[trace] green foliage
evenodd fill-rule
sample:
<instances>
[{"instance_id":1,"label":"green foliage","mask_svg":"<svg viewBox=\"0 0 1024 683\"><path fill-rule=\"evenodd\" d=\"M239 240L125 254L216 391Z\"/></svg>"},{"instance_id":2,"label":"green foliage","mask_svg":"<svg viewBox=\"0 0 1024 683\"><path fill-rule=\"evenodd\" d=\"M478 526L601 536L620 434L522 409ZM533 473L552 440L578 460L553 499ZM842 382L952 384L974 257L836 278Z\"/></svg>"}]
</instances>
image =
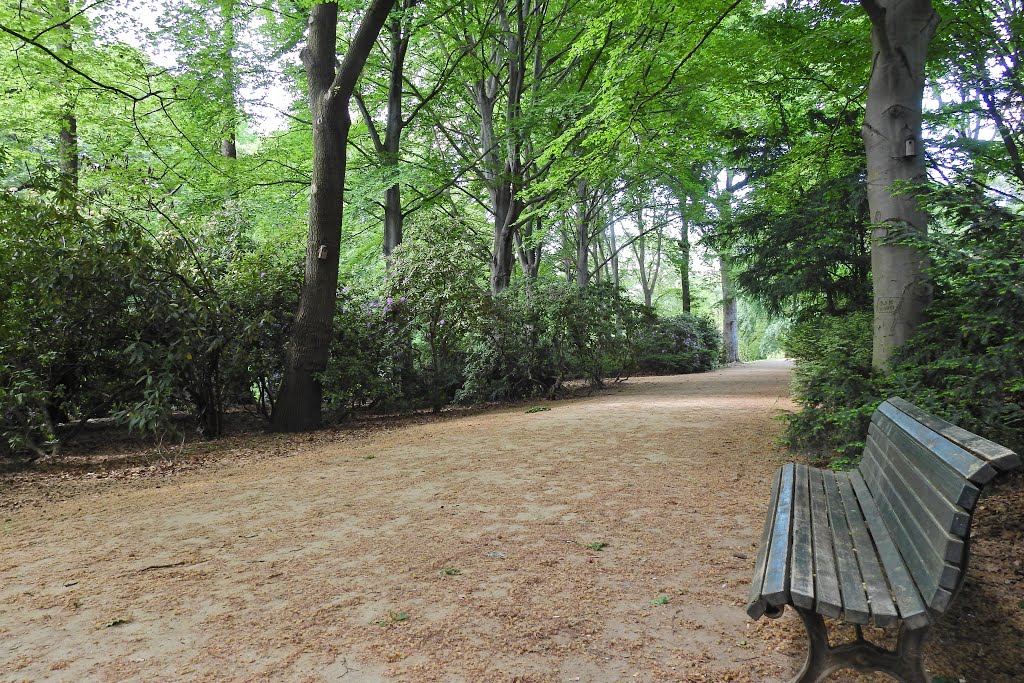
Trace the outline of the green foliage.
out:
<instances>
[{"instance_id":1,"label":"green foliage","mask_svg":"<svg viewBox=\"0 0 1024 683\"><path fill-rule=\"evenodd\" d=\"M872 412L883 397L871 368L872 325L870 312L860 312L842 316L822 316L808 317L792 326L786 344L786 354L797 362L793 383L793 398L801 407L799 412L788 416L784 439L789 447L810 453L825 462L838 459L846 462L858 457Z\"/></svg>"},{"instance_id":2,"label":"green foliage","mask_svg":"<svg viewBox=\"0 0 1024 683\"><path fill-rule=\"evenodd\" d=\"M73 213L37 194L24 192L0 194L0 258L10 265L0 291L0 424L6 452L47 453L57 444L57 424L110 415L134 430L159 436L173 432L176 411L190 412L202 433L219 435L226 404L253 403L253 387L262 404L272 401L271 390L280 374L280 359L299 274L296 265L276 257L243 238L237 213L229 206L189 236L181 227L154 234L115 214L83 204Z\"/></svg>"},{"instance_id":3,"label":"green foliage","mask_svg":"<svg viewBox=\"0 0 1024 683\"><path fill-rule=\"evenodd\" d=\"M394 328L394 333L411 343L415 381L413 398L416 403L424 401L436 412L451 401L462 386L467 338L478 325L489 297L480 277L479 262L462 245L458 238L464 227L454 221L437 221L431 226L429 236L420 237L415 233L394 251L386 289L385 305L395 307L396 320L403 320L405 325Z\"/></svg>"},{"instance_id":4,"label":"green foliage","mask_svg":"<svg viewBox=\"0 0 1024 683\"><path fill-rule=\"evenodd\" d=\"M643 314L640 306L631 302L609 284L592 285L584 288L563 283L525 280L516 283L500 295L489 300L478 325L470 334L465 384L459 394L460 401L515 399L536 396L554 396L567 380L584 379L594 386L601 386L605 377L618 375L631 369Z\"/></svg>"},{"instance_id":5,"label":"green foliage","mask_svg":"<svg viewBox=\"0 0 1024 683\"><path fill-rule=\"evenodd\" d=\"M943 229L926 243L931 250L935 299L928 311L928 319L894 357L890 372L880 376L871 370L871 320L868 312L835 318L809 318L793 326L786 349L798 362L794 385L794 398L801 406L800 412L790 417L785 434L791 446L817 454L839 465L854 463L859 455L870 414L881 400L896 394L965 428L1019 451L1024 445L1024 288L1024 221L1019 214L991 202L975 190L935 189L927 199Z\"/></svg>"},{"instance_id":6,"label":"green foliage","mask_svg":"<svg viewBox=\"0 0 1024 683\"><path fill-rule=\"evenodd\" d=\"M387 407L402 397L396 379L402 350L399 337L395 335L396 322L393 317L393 308L373 289L358 287L354 284L343 286L339 291L334 320L334 332L327 369L321 375L326 410L335 419L345 418L356 410L371 407Z\"/></svg>"},{"instance_id":7,"label":"green foliage","mask_svg":"<svg viewBox=\"0 0 1024 683\"><path fill-rule=\"evenodd\" d=\"M803 312L821 311L833 316L864 308L870 300L870 284L868 276L870 264L868 219L864 177L859 173L817 184L791 200L781 200L777 183L755 196L730 224L721 226L717 234L708 241L732 249L734 263L741 266L736 283L773 314L796 310Z\"/></svg>"},{"instance_id":8,"label":"green foliage","mask_svg":"<svg viewBox=\"0 0 1024 683\"><path fill-rule=\"evenodd\" d=\"M790 319L771 314L756 301L751 301L744 297L739 297L738 305L740 357L743 362L784 356L784 347L791 323Z\"/></svg>"},{"instance_id":9,"label":"green foliage","mask_svg":"<svg viewBox=\"0 0 1024 683\"><path fill-rule=\"evenodd\" d=\"M406 621L410 618L408 613L403 611L397 611L389 610L386 616L376 621L376 625L384 628L394 626Z\"/></svg>"},{"instance_id":10,"label":"green foliage","mask_svg":"<svg viewBox=\"0 0 1024 683\"><path fill-rule=\"evenodd\" d=\"M1024 216L988 200L976 189L938 188L926 199L949 234L936 236L930 241L933 262L931 274L936 286L935 303L930 307L928 320L896 355L887 389L965 428L1019 451L1024 445Z\"/></svg>"},{"instance_id":11,"label":"green foliage","mask_svg":"<svg viewBox=\"0 0 1024 683\"><path fill-rule=\"evenodd\" d=\"M638 336L636 354L636 368L642 372L656 374L677 374L707 371L715 367L720 354L721 334L715 322L708 317L682 314L670 317L650 319Z\"/></svg>"}]
</instances>

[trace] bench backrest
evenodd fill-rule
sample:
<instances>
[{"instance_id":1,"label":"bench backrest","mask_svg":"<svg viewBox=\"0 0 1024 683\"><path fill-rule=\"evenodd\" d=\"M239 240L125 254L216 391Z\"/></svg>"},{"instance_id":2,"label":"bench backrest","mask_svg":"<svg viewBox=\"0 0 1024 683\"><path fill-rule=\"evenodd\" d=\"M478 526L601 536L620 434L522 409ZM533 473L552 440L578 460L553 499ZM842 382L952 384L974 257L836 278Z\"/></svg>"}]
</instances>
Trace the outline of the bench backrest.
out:
<instances>
[{"instance_id":1,"label":"bench backrest","mask_svg":"<svg viewBox=\"0 0 1024 683\"><path fill-rule=\"evenodd\" d=\"M971 517L982 487L1000 472L1020 465L1020 458L1010 450L933 416L899 398L892 398L880 405L872 417L863 458L859 469L878 507L879 512L925 604L933 611L943 612L961 586L966 568Z\"/></svg>"}]
</instances>

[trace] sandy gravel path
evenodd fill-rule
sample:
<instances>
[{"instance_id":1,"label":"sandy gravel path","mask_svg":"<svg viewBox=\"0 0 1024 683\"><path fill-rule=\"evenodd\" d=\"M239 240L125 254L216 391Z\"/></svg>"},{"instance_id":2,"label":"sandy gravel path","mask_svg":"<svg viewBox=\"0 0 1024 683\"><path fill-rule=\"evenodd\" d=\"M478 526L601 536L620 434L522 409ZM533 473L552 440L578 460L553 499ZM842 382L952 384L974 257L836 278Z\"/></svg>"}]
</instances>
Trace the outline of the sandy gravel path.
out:
<instances>
[{"instance_id":1,"label":"sandy gravel path","mask_svg":"<svg viewBox=\"0 0 1024 683\"><path fill-rule=\"evenodd\" d=\"M444 681L453 682L632 681L781 681L791 675L803 648L795 618L752 624L742 610L772 472L785 457L774 444L780 412L789 408L787 363L761 362L694 376L636 379L593 397L544 404L550 411L527 413L523 405L328 443L296 446L297 455L163 480L159 486L118 485L80 491L69 499L0 512L0 681Z\"/></svg>"}]
</instances>

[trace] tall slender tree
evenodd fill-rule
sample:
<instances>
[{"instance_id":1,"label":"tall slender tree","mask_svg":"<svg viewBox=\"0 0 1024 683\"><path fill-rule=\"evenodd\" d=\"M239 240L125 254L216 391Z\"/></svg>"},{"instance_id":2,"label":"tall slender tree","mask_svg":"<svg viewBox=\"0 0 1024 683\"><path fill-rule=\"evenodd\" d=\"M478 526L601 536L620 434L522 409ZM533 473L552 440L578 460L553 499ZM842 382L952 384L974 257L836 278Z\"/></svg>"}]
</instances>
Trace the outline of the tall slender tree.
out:
<instances>
[{"instance_id":1,"label":"tall slender tree","mask_svg":"<svg viewBox=\"0 0 1024 683\"><path fill-rule=\"evenodd\" d=\"M59 121L58 160L62 190L73 205L79 182L78 124L76 112L76 93L67 74L62 74L60 89L61 109ZM72 7L70 0L56 0L56 15L62 22L59 29L59 41L54 52L69 64L73 64L74 58L73 52Z\"/></svg>"}]
</instances>

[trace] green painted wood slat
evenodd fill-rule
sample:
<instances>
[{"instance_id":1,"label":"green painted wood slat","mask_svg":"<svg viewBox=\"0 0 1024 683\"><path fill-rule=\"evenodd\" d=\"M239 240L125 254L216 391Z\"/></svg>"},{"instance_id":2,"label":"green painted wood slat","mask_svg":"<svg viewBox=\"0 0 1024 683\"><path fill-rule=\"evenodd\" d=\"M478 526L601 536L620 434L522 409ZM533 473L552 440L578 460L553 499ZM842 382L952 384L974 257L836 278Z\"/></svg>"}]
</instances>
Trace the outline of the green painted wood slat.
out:
<instances>
[{"instance_id":1,"label":"green painted wood slat","mask_svg":"<svg viewBox=\"0 0 1024 683\"><path fill-rule=\"evenodd\" d=\"M979 489L939 459L884 415L879 414L871 419L878 432L885 435L899 455L910 463L927 478L934 488L946 498L966 511L971 512L978 499Z\"/></svg>"},{"instance_id":2,"label":"green painted wood slat","mask_svg":"<svg viewBox=\"0 0 1024 683\"><path fill-rule=\"evenodd\" d=\"M922 628L932 622L927 608L899 551L882 519L876 503L860 473L855 471L850 474L850 481L859 503L883 568L900 615L910 629Z\"/></svg>"},{"instance_id":3,"label":"green painted wood slat","mask_svg":"<svg viewBox=\"0 0 1024 683\"><path fill-rule=\"evenodd\" d=\"M770 606L781 606L789 603L789 558L793 503L795 465L787 463L781 470L779 494L775 517L772 527L772 536L767 561L762 595Z\"/></svg>"},{"instance_id":4,"label":"green painted wood slat","mask_svg":"<svg viewBox=\"0 0 1024 683\"><path fill-rule=\"evenodd\" d=\"M812 537L809 483L809 466L800 464L796 466L795 481L790 592L794 605L806 609L813 609L815 600L814 589L814 554L815 550Z\"/></svg>"},{"instance_id":5,"label":"green painted wood slat","mask_svg":"<svg viewBox=\"0 0 1024 683\"><path fill-rule=\"evenodd\" d=\"M997 470L1004 471L1018 468L1022 463L1021 458L1018 454L1006 447L991 441L936 416L930 414L899 397L889 398L889 403L909 416L945 438L976 456L992 464Z\"/></svg>"},{"instance_id":6,"label":"green painted wood slat","mask_svg":"<svg viewBox=\"0 0 1024 683\"><path fill-rule=\"evenodd\" d=\"M903 431L965 478L976 484L983 485L996 476L997 470L988 462L977 457L905 414L887 401L881 404L878 410L900 427Z\"/></svg>"},{"instance_id":7,"label":"green painted wood slat","mask_svg":"<svg viewBox=\"0 0 1024 683\"><path fill-rule=\"evenodd\" d=\"M878 627L889 628L897 626L899 618L897 608L892 599L878 555L878 551L871 537L861 508L853 490L849 473L837 473L835 477L846 515L846 519L853 541L855 551L869 604L872 623Z\"/></svg>"},{"instance_id":8,"label":"green painted wood slat","mask_svg":"<svg viewBox=\"0 0 1024 683\"><path fill-rule=\"evenodd\" d=\"M881 520L888 529L902 556L927 606L932 609L942 609L939 605L948 604L951 592L940 584L950 582L948 576L946 581L942 580L944 564L940 564L939 558L930 551L923 555L912 535L903 523L905 513L896 512L900 509L893 504L890 489L886 488L887 493L880 494L880 481L870 473L865 473L865 480L879 508Z\"/></svg>"},{"instance_id":9,"label":"green painted wood slat","mask_svg":"<svg viewBox=\"0 0 1024 683\"><path fill-rule=\"evenodd\" d=\"M903 518L905 528L912 532L915 544L922 552L922 557L927 557L925 545L929 546L935 557L961 567L965 549L965 545L963 539L944 530L943 525L931 515L918 493L908 482L908 478L913 474L913 468L900 466L898 453L894 456L889 450L875 457L884 478L880 480L879 489L876 493L876 499L883 514L887 513L887 507L895 508L894 513Z\"/></svg>"},{"instance_id":10,"label":"green painted wood slat","mask_svg":"<svg viewBox=\"0 0 1024 683\"><path fill-rule=\"evenodd\" d=\"M808 471L813 544L815 550L813 558L815 565L815 611L827 617L840 618L843 607L832 544L832 534L829 524L828 512L824 492L822 471L815 468Z\"/></svg>"},{"instance_id":11,"label":"green painted wood slat","mask_svg":"<svg viewBox=\"0 0 1024 683\"><path fill-rule=\"evenodd\" d=\"M765 570L772 529L778 498L782 468L775 472L771 494L754 569L754 575L748 595L747 613L751 618L756 620L763 616L766 610L767 604L762 595Z\"/></svg>"},{"instance_id":12,"label":"green painted wood slat","mask_svg":"<svg viewBox=\"0 0 1024 683\"><path fill-rule=\"evenodd\" d=\"M870 609L864 589L864 584L847 521L842 499L838 489L835 475L831 472L823 472L822 477L832 536L832 544L835 552L837 573L843 606L843 620L857 624L867 624L870 620Z\"/></svg>"},{"instance_id":13,"label":"green painted wood slat","mask_svg":"<svg viewBox=\"0 0 1024 683\"><path fill-rule=\"evenodd\" d=\"M951 501L934 487L931 482L915 467L910 466L903 469L907 485L914 489L920 499L925 505L937 524L942 530L963 539L970 528L970 514ZM881 467L883 462L892 462L893 443L873 424L868 437L868 452L861 464L861 468Z\"/></svg>"}]
</instances>

